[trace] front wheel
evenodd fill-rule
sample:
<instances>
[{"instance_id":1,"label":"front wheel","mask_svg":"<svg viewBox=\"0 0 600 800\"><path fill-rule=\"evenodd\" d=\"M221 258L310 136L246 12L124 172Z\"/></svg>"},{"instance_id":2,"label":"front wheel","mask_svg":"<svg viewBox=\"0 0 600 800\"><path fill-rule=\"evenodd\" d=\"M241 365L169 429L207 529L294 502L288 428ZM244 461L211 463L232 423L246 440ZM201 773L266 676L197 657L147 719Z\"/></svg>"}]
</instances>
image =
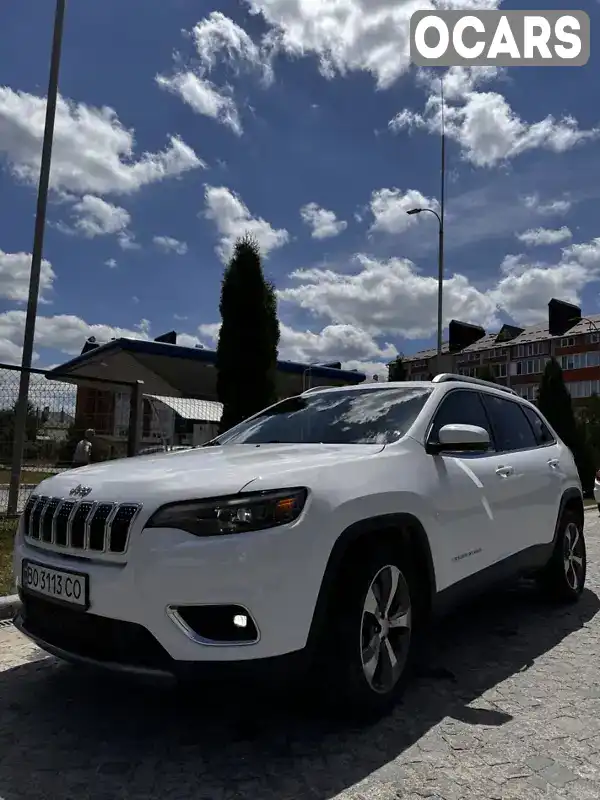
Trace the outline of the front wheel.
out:
<instances>
[{"instance_id":1,"label":"front wheel","mask_svg":"<svg viewBox=\"0 0 600 800\"><path fill-rule=\"evenodd\" d=\"M560 521L557 538L553 554L550 560L539 577L540 584L545 594L555 601L567 603L576 602L582 594L585 584L587 565L586 548L583 525L578 516L570 511L565 511Z\"/></svg>"},{"instance_id":2,"label":"front wheel","mask_svg":"<svg viewBox=\"0 0 600 800\"><path fill-rule=\"evenodd\" d=\"M344 570L327 625L325 659L319 681L328 701L337 711L361 721L379 717L390 709L404 686L412 654L413 604L411 585L411 571L407 563L401 565L397 555L386 548L378 548L372 554L358 558Z\"/></svg>"}]
</instances>

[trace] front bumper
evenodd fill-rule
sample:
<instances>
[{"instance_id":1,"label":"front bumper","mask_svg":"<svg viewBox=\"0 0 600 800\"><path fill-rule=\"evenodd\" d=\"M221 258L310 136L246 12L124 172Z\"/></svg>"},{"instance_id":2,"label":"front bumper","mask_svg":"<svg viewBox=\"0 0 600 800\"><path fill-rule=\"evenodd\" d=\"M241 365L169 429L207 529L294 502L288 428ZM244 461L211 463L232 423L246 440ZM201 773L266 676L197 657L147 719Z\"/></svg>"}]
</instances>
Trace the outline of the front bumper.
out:
<instances>
[{"instance_id":1,"label":"front bumper","mask_svg":"<svg viewBox=\"0 0 600 800\"><path fill-rule=\"evenodd\" d=\"M66 661L98 671L121 675L154 684L171 685L179 681L200 680L229 684L239 681L251 681L271 687L287 683L304 674L309 666L308 652L303 650L280 656L240 661L181 661L172 658L149 632L141 626L100 617L86 612L70 610L19 591L21 605L13 621L17 629L48 653Z\"/></svg>"},{"instance_id":2,"label":"front bumper","mask_svg":"<svg viewBox=\"0 0 600 800\"><path fill-rule=\"evenodd\" d=\"M123 671L141 673L148 670L162 674L181 673L202 666L223 673L223 665L264 661L305 650L324 569L302 524L219 539L197 539L179 531L167 529L145 530L131 543L126 564L109 563L100 559L74 558L34 547L17 534L13 567L24 606L15 623L26 634L45 649L61 657L89 661ZM259 631L258 641L246 643L207 643L196 638L172 617L173 606L236 605L248 610ZM23 558L57 569L77 571L89 575L89 611L63 606L23 591L20 581ZM93 632L92 641L103 646L98 652L91 647L85 631ZM136 660L135 652L144 656Z\"/></svg>"}]
</instances>

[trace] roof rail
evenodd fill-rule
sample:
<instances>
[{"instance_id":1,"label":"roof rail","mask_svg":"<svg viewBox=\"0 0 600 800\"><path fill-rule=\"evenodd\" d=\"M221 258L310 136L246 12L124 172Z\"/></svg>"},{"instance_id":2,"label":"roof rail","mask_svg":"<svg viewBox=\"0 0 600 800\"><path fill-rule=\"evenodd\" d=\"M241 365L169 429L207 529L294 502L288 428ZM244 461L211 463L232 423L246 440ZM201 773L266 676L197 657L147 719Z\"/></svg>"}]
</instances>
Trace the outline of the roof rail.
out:
<instances>
[{"instance_id":1,"label":"roof rail","mask_svg":"<svg viewBox=\"0 0 600 800\"><path fill-rule=\"evenodd\" d=\"M492 382L477 378L449 373L442 373L435 376L432 380L433 383L442 383L452 381L471 383L497 389L513 395L518 396L516 391L508 387L497 384Z\"/></svg>"}]
</instances>

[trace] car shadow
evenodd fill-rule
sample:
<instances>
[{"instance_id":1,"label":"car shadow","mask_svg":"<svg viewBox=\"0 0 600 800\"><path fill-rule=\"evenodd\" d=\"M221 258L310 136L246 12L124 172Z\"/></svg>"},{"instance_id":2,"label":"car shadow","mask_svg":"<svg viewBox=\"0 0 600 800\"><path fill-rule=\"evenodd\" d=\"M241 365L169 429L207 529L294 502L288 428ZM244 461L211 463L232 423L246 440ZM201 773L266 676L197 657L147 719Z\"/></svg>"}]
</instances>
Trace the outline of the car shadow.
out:
<instances>
[{"instance_id":1,"label":"car shadow","mask_svg":"<svg viewBox=\"0 0 600 800\"><path fill-rule=\"evenodd\" d=\"M427 649L401 703L391 715L372 726L354 729L328 723L311 714L302 713L302 697L268 703L256 695L225 697L200 684L182 696L164 689L141 687L93 676L47 658L0 673L0 796L5 800L37 798L115 798L231 800L327 800L362 780L402 754L442 720L458 720L470 726L503 726L513 717L496 704L481 702L480 696L515 674L529 669L534 661L591 621L600 608L598 596L586 589L578 605L557 608L545 604L528 584L493 593L432 628Z\"/></svg>"}]
</instances>

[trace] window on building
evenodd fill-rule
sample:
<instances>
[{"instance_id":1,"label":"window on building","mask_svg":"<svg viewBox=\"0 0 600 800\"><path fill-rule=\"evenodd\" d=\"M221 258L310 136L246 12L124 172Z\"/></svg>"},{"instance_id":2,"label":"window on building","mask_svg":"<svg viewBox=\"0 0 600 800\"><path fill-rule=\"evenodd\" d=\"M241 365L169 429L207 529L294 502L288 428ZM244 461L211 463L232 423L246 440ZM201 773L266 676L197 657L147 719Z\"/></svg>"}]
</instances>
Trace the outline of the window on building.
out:
<instances>
[{"instance_id":1,"label":"window on building","mask_svg":"<svg viewBox=\"0 0 600 800\"><path fill-rule=\"evenodd\" d=\"M544 371L546 364L549 360L549 358L536 358L517 362L516 367L516 374L521 375L538 374Z\"/></svg>"}]
</instances>

